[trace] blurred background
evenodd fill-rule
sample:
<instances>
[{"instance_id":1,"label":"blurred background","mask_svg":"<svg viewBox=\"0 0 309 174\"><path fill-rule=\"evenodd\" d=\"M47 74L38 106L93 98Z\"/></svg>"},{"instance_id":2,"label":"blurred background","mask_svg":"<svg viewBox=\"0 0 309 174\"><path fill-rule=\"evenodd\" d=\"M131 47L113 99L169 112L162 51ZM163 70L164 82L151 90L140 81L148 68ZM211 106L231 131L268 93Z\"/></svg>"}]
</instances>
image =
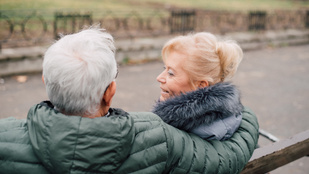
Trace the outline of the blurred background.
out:
<instances>
[{"instance_id":1,"label":"blurred background","mask_svg":"<svg viewBox=\"0 0 309 174\"><path fill-rule=\"evenodd\" d=\"M19 118L26 118L28 109L33 105L48 99L40 75L42 68L42 57L47 47L64 34L74 33L87 26L98 25L104 28L114 36L117 49L116 57L120 73L117 79L117 91L113 103L113 107L119 107L129 111L151 111L152 107L159 96L160 89L156 77L163 69L160 53L163 44L172 37L188 33L205 31L213 33L219 37L233 39L239 43L245 52L244 59L232 81L241 91L243 104L251 108L257 115L261 128L281 139L286 139L309 129L309 106L308 102L309 92L309 0L218 0L214 1L196 0L192 1L188 0L92 0L85 1L79 0L0 0L0 119L12 116ZM270 173L284 173L309 174L309 157L303 157ZM272 142L260 136L259 145L266 146Z\"/></svg>"}]
</instances>

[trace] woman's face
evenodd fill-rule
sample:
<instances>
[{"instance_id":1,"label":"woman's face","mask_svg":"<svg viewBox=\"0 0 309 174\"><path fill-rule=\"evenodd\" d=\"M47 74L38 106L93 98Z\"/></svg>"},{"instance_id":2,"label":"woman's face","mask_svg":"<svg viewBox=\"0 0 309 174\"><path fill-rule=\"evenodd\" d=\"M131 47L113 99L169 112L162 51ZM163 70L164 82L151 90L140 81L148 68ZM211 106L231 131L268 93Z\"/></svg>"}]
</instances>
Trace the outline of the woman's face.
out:
<instances>
[{"instance_id":1,"label":"woman's face","mask_svg":"<svg viewBox=\"0 0 309 174\"><path fill-rule=\"evenodd\" d=\"M165 66L163 72L157 77L157 81L162 84L160 84L161 92L160 101L163 101L167 99L176 95L180 95L181 93L185 93L189 91L195 90L191 83L190 82L189 75L184 71L183 67L186 61L186 55L173 51L166 57L164 64L165 64Z\"/></svg>"}]
</instances>

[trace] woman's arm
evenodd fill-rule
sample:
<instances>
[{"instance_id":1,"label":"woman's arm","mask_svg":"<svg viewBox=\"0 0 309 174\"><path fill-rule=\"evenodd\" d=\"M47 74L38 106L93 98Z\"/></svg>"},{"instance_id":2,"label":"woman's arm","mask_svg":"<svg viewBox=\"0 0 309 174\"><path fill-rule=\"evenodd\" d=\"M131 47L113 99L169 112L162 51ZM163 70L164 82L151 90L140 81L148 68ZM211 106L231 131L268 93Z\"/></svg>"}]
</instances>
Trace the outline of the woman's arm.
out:
<instances>
[{"instance_id":1,"label":"woman's arm","mask_svg":"<svg viewBox=\"0 0 309 174\"><path fill-rule=\"evenodd\" d=\"M256 117L250 109L246 108L242 111L243 118L240 127L230 139L225 141L216 141L218 140L207 141L203 140L195 135L186 133L171 126L167 125L166 128L168 133L167 135L170 140L168 145L169 151L169 159L167 163L167 168L172 167L170 173L187 173L184 171L189 171L189 173L239 173L244 167L250 159L257 144L259 135L258 130L258 122Z\"/></svg>"}]
</instances>

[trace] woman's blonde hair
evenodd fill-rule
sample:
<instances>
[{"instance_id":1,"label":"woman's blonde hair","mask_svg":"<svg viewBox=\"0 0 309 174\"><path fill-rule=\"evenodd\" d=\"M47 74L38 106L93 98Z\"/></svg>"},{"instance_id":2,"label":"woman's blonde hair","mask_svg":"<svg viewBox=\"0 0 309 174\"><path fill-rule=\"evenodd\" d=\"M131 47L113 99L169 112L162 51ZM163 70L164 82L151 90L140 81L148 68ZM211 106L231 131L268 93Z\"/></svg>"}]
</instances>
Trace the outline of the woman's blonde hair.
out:
<instances>
[{"instance_id":1,"label":"woman's blonde hair","mask_svg":"<svg viewBox=\"0 0 309 174\"><path fill-rule=\"evenodd\" d=\"M231 40L225 40L219 41L213 34L205 32L200 32L200 33L185 35L187 36L179 36L168 41L164 46L162 50L162 56L164 61L168 57L169 53L175 51L187 55L186 62L183 62L183 66L184 70L188 73L191 79L191 82L205 80L211 85L218 83L230 78L234 75L237 70L238 66L241 61L243 57L243 52L239 45L235 41Z\"/></svg>"}]
</instances>

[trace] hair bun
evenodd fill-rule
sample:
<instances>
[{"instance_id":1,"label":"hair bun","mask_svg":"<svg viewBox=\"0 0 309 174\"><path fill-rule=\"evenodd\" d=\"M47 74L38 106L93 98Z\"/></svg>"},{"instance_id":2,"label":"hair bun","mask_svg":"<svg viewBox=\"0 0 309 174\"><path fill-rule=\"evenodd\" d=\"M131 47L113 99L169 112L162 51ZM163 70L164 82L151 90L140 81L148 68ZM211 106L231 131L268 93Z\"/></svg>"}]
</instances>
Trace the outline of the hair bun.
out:
<instances>
[{"instance_id":1,"label":"hair bun","mask_svg":"<svg viewBox=\"0 0 309 174\"><path fill-rule=\"evenodd\" d=\"M224 81L226 79L232 78L235 73L237 70L238 66L241 61L243 57L243 52L239 45L234 41L232 40L227 40L225 41L221 41L217 42L216 47L216 53L218 56L220 60L220 65L221 71L220 75L221 81Z\"/></svg>"}]
</instances>

